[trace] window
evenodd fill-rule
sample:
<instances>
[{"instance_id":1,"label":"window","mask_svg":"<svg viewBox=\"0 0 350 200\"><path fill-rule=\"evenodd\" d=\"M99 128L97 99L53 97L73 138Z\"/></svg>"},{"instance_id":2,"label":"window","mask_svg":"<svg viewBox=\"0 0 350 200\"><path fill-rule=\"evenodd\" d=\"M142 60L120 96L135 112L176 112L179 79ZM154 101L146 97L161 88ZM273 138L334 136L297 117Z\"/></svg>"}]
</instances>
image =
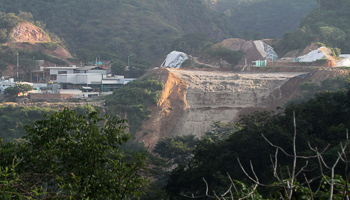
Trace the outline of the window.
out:
<instances>
[{"instance_id":1,"label":"window","mask_svg":"<svg viewBox=\"0 0 350 200\"><path fill-rule=\"evenodd\" d=\"M58 74L67 74L67 71L58 71Z\"/></svg>"},{"instance_id":2,"label":"window","mask_svg":"<svg viewBox=\"0 0 350 200\"><path fill-rule=\"evenodd\" d=\"M57 80L57 75L51 75L50 78L50 80Z\"/></svg>"}]
</instances>

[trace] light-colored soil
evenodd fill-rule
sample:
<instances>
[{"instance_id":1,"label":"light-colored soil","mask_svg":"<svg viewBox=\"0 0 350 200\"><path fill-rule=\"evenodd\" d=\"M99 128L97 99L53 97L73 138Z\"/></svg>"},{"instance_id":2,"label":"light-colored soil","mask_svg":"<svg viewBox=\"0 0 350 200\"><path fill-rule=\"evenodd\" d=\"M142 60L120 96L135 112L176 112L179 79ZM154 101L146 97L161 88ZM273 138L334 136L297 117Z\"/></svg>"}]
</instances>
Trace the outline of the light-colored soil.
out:
<instances>
[{"instance_id":1,"label":"light-colored soil","mask_svg":"<svg viewBox=\"0 0 350 200\"><path fill-rule=\"evenodd\" d=\"M51 42L50 38L49 37L43 30L28 22L22 22L24 23L20 23L17 27L16 26L13 30L11 34L12 39L16 42Z\"/></svg>"},{"instance_id":2,"label":"light-colored soil","mask_svg":"<svg viewBox=\"0 0 350 200\"><path fill-rule=\"evenodd\" d=\"M181 70L160 68L153 71L165 84L161 99L159 101L158 105L154 107L149 120L145 121L142 128L137 134L136 138L152 149L160 138L173 136L194 134L199 137L209 130L214 121L221 121L225 122L238 121L240 114L248 114L257 110L275 110L278 106L282 107L288 101L301 95L299 88L299 84L306 81L311 81L319 84L322 80L349 75L348 70L329 68L318 69L306 68L305 73L299 69L292 73L292 68L284 68L278 69L287 71L269 72L239 72L219 71L214 69L200 70Z\"/></svg>"},{"instance_id":3,"label":"light-colored soil","mask_svg":"<svg viewBox=\"0 0 350 200\"><path fill-rule=\"evenodd\" d=\"M180 125L177 120L181 118L186 107L186 83L175 75L164 68L158 68L148 75L158 80L165 85L157 106L152 107L151 119L148 120L143 123L142 130L136 134L136 139L137 139L143 142L152 149L159 139L171 135L176 129L176 127Z\"/></svg>"}]
</instances>

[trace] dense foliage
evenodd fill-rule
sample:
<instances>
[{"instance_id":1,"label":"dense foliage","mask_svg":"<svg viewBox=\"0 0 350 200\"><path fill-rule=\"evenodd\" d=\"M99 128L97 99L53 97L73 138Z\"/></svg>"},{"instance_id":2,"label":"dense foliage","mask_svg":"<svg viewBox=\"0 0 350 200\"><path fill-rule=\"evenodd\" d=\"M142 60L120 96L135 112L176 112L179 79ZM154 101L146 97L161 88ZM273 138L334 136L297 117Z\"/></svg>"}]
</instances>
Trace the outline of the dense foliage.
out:
<instances>
[{"instance_id":1,"label":"dense foliage","mask_svg":"<svg viewBox=\"0 0 350 200\"><path fill-rule=\"evenodd\" d=\"M100 118L95 110L84 115L80 115L72 110L66 109L62 111L47 115L45 119L34 122L25 127L26 135L21 139L5 145L0 144L0 162L1 166L0 175L0 196L6 199L20 199L24 198L45 199L129 199L139 196L142 192L141 188L148 181L141 175L144 165L144 156L139 154L131 157L126 157L119 147L130 139L130 135L125 134L125 120L121 120L117 117L108 117Z\"/></svg>"},{"instance_id":2,"label":"dense foliage","mask_svg":"<svg viewBox=\"0 0 350 200\"><path fill-rule=\"evenodd\" d=\"M144 79L136 80L131 82L119 89L114 91L112 95L106 96L105 101L107 107L108 105L108 113L114 114L118 114L128 119L131 134L135 134L141 126L142 122L146 119L150 118L149 114L151 113L149 106L157 104L160 97L160 92L163 88L163 84L160 83L156 80L146 78Z\"/></svg>"},{"instance_id":3,"label":"dense foliage","mask_svg":"<svg viewBox=\"0 0 350 200\"><path fill-rule=\"evenodd\" d=\"M194 135L189 135L187 136L179 136L171 138L164 138L158 142L153 152L165 159L170 166L180 166L178 165L185 166L188 162L189 160L192 156L192 152L198 141L198 139L196 139Z\"/></svg>"},{"instance_id":4,"label":"dense foliage","mask_svg":"<svg viewBox=\"0 0 350 200\"><path fill-rule=\"evenodd\" d=\"M107 1L103 0L88 1L72 0L49 1L41 0L30 1L22 0L4 0L0 2L0 11L8 13L11 12L17 13L20 11L30 12L35 20L41 20L46 24L46 28L55 33L66 41L67 46L74 52L78 53L79 57L84 57L89 60L95 60L96 55L100 55L102 60L110 60L110 53L119 55L123 58L131 54L135 55L134 59L139 58L154 62L153 58L158 58L169 52L173 40L186 33L200 32L213 38L221 39L226 36L233 35L235 31L233 27L220 16L205 6L201 0L190 1L182 0L173 1L169 0L163 1L140 1L134 0L130 1L118 0Z\"/></svg>"},{"instance_id":5,"label":"dense foliage","mask_svg":"<svg viewBox=\"0 0 350 200\"><path fill-rule=\"evenodd\" d=\"M43 114L47 113L51 113L55 110L49 108L29 107L2 106L0 108L0 137L3 138L5 143L21 137L24 136L25 132L23 128L29 121L35 121L41 119L42 119Z\"/></svg>"},{"instance_id":6,"label":"dense foliage","mask_svg":"<svg viewBox=\"0 0 350 200\"><path fill-rule=\"evenodd\" d=\"M308 141L312 147L323 149L329 144L329 149L323 156L328 166L333 164L337 156L340 142L346 141L346 129L350 127L349 115L350 99L350 91L343 90L338 92L327 91L318 93L314 99L298 104L290 104L280 113L275 114L270 112L258 112L242 117L240 123L236 124L217 123L212 132L198 142L193 153L193 158L184 166L180 166L173 170L166 188L172 199L183 199L183 195L197 194L199 196L205 194L206 187L202 178L208 182L210 190L220 193L225 192L230 184L226 172L235 180L239 180L246 184L252 184L247 179L237 161L238 157L244 169L250 169L250 160L261 183L272 185L279 180L274 179L273 171L270 156L275 154L275 149L261 136L263 135L274 144L284 148L289 153L293 152L293 110L296 114L297 134L296 145L298 155L311 156L314 152L309 148ZM292 158L278 154L279 172L286 180L288 176L287 170L292 168ZM308 179L319 177L321 173L317 159L309 159L308 169L313 170L304 172ZM279 190L260 188L259 192L266 197L274 199ZM344 172L346 165L340 164L335 169L336 174L348 177ZM304 190L296 190L293 198L302 199L300 195L310 195ZM318 185L322 181L318 178L310 187L315 191ZM300 159L296 169L300 169L306 163ZM301 175L297 180L304 183L305 178ZM319 194L326 195L329 190L322 190ZM223 133L227 136L219 139Z\"/></svg>"},{"instance_id":7,"label":"dense foliage","mask_svg":"<svg viewBox=\"0 0 350 200\"><path fill-rule=\"evenodd\" d=\"M232 68L234 68L240 61L243 57L245 52L241 51L237 51L231 50L222 46L220 46L212 45L212 46L204 51L201 56L201 59L204 59L207 63L209 62L213 62L218 65L222 68L228 65Z\"/></svg>"},{"instance_id":8,"label":"dense foliage","mask_svg":"<svg viewBox=\"0 0 350 200\"><path fill-rule=\"evenodd\" d=\"M207 37L203 34L199 33L191 33L189 34L183 35L183 36L173 41L171 49L183 52L189 55L195 56L199 56L202 53L203 49L210 47L213 43L217 42L216 41Z\"/></svg>"},{"instance_id":9,"label":"dense foliage","mask_svg":"<svg viewBox=\"0 0 350 200\"><path fill-rule=\"evenodd\" d=\"M305 16L312 10L317 7L316 0L293 0L295 1L287 0L216 0L218 1L205 0L213 9L225 14L225 15L230 21L234 21L236 26L241 30L241 34L244 39L257 39L269 37L281 37L284 32L297 29L301 19Z\"/></svg>"},{"instance_id":10,"label":"dense foliage","mask_svg":"<svg viewBox=\"0 0 350 200\"><path fill-rule=\"evenodd\" d=\"M25 134L24 126L31 122L43 119L43 115L52 113L62 108L56 106L57 108L42 107L32 106L23 106L5 105L0 107L0 136L3 140L3 143L12 142L16 139L23 137ZM77 106L73 109L79 114L85 114L87 110L92 111L96 110L92 106L87 105L83 106Z\"/></svg>"},{"instance_id":11,"label":"dense foliage","mask_svg":"<svg viewBox=\"0 0 350 200\"><path fill-rule=\"evenodd\" d=\"M350 8L350 2L347 0L339 0L335 1L319 0L319 8L311 12L302 20L298 30L290 32L284 34L282 42L278 45L277 50L284 54L288 51L305 47L312 42L322 42L327 46L335 48L336 47L341 49L345 54L350 52L349 44L350 32L348 9Z\"/></svg>"},{"instance_id":12,"label":"dense foliage","mask_svg":"<svg viewBox=\"0 0 350 200\"><path fill-rule=\"evenodd\" d=\"M314 82L310 81L304 82L300 84L299 83L299 88L302 92L302 94L299 98L293 99L287 102L286 105L293 103L295 104L303 102L308 100L313 97L313 96L319 92L323 91L327 91L336 92L345 88L349 88L350 84L350 78L348 77L338 77L334 79L327 79L323 81L322 81L318 84Z\"/></svg>"},{"instance_id":13,"label":"dense foliage","mask_svg":"<svg viewBox=\"0 0 350 200\"><path fill-rule=\"evenodd\" d=\"M4 90L4 94L8 99L9 100L15 100L18 95L18 94L22 94L22 95L28 92L29 91L33 90L33 87L31 85L27 84L18 84L14 87L9 87Z\"/></svg>"}]
</instances>

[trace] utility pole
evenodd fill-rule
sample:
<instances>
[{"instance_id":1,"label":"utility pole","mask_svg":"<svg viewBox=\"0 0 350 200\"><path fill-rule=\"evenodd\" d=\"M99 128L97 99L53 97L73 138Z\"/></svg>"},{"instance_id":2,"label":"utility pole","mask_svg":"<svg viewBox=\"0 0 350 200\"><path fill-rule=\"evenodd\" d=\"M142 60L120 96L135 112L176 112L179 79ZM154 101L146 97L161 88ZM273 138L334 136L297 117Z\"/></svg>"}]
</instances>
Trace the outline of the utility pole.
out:
<instances>
[{"instance_id":1,"label":"utility pole","mask_svg":"<svg viewBox=\"0 0 350 200\"><path fill-rule=\"evenodd\" d=\"M193 66L193 57L194 56L190 55L191 60L191 64L190 68L194 67Z\"/></svg>"},{"instance_id":2,"label":"utility pole","mask_svg":"<svg viewBox=\"0 0 350 200\"><path fill-rule=\"evenodd\" d=\"M18 77L19 61L19 53L17 51L17 82L19 80Z\"/></svg>"},{"instance_id":3,"label":"utility pole","mask_svg":"<svg viewBox=\"0 0 350 200\"><path fill-rule=\"evenodd\" d=\"M134 56L133 55L129 55L128 58L128 66L129 68L130 61L130 57Z\"/></svg>"},{"instance_id":4,"label":"utility pole","mask_svg":"<svg viewBox=\"0 0 350 200\"><path fill-rule=\"evenodd\" d=\"M320 13L320 1L322 0L319 0L318 3L318 13Z\"/></svg>"}]
</instances>

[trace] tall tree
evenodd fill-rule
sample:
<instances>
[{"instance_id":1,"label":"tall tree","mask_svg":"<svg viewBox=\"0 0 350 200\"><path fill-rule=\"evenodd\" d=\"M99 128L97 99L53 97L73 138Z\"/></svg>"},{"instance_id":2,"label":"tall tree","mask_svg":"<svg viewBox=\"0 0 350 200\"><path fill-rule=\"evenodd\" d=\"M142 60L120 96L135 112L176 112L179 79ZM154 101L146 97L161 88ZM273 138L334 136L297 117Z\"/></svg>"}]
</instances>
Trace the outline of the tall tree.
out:
<instances>
[{"instance_id":1,"label":"tall tree","mask_svg":"<svg viewBox=\"0 0 350 200\"><path fill-rule=\"evenodd\" d=\"M36 187L46 194L40 198L91 199L130 199L138 196L142 193L140 188L144 186L147 181L142 175L142 170L145 165L144 156L140 155L136 155L130 158L126 158L119 147L130 139L130 135L124 133L126 127L125 122L117 117L106 116L101 119L96 111L89 112L87 115L79 115L74 111L66 108L62 111L47 115L46 119L34 122L25 127L27 136L15 143L11 143L0 147L0 163L2 168L10 168L20 176L20 180L16 179L11 181L26 183L18 186L17 194L23 196L34 192L30 189ZM13 160L19 163L14 167L11 166Z\"/></svg>"}]
</instances>

